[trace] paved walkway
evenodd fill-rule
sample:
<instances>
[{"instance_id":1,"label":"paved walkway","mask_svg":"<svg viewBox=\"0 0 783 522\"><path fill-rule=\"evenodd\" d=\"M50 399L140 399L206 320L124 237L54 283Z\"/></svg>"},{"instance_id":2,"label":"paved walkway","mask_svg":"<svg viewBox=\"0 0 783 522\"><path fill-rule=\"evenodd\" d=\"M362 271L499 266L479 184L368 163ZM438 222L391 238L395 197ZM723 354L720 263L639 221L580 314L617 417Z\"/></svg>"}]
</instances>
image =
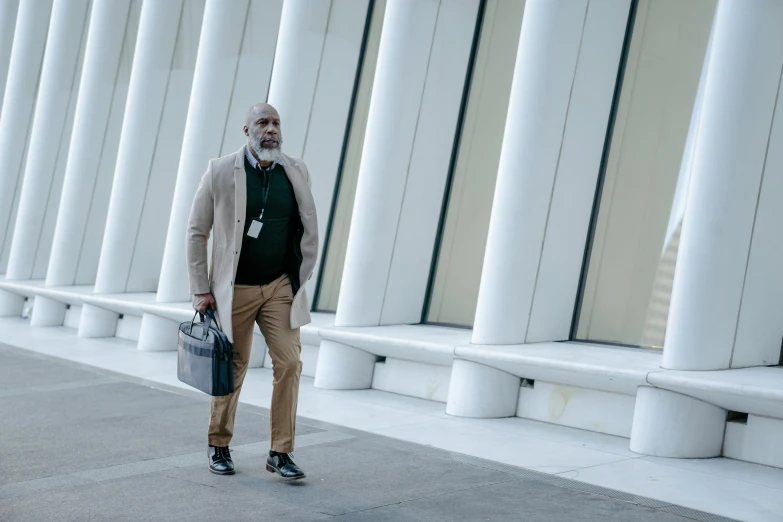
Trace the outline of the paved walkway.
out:
<instances>
[{"instance_id":1,"label":"paved walkway","mask_svg":"<svg viewBox=\"0 0 783 522\"><path fill-rule=\"evenodd\" d=\"M301 418L298 424L296 461L308 472L308 479L299 483L284 483L263 469L268 443L268 410L241 404L232 452L237 466L236 476L223 477L210 474L206 468L205 433L208 409L207 398L197 393L149 383L6 346L0 344L0 440L4 449L0 465L0 520L5 522L60 521L169 521L256 520L309 521L476 520L672 522L687 520L728 520L676 506L554 476Z\"/></svg>"}]
</instances>

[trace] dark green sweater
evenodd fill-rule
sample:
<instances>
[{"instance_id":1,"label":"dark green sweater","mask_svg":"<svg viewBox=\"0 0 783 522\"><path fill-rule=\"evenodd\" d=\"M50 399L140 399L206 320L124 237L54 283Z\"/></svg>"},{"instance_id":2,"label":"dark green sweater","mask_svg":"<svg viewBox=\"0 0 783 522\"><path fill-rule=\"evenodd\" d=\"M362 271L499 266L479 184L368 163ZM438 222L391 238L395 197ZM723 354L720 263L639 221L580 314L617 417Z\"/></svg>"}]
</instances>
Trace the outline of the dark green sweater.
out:
<instances>
[{"instance_id":1,"label":"dark green sweater","mask_svg":"<svg viewBox=\"0 0 783 522\"><path fill-rule=\"evenodd\" d=\"M245 157L247 197L245 224L235 283L241 285L263 285L268 284L289 271L293 263L294 253L292 247L295 217L298 218L298 209L293 188L282 166L277 165L269 171L254 168ZM251 238L247 234L253 220L258 219L261 213L265 182L269 182L269 192L262 222L263 226L258 238Z\"/></svg>"}]
</instances>

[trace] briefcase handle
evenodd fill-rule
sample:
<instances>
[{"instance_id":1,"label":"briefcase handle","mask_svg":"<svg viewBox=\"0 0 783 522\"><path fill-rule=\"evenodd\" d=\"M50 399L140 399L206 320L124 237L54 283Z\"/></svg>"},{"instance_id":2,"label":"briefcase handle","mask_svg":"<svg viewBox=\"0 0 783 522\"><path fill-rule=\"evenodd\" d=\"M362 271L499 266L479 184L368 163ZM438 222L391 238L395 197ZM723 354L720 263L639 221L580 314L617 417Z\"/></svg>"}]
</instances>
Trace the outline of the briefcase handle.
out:
<instances>
[{"instance_id":1,"label":"briefcase handle","mask_svg":"<svg viewBox=\"0 0 783 522\"><path fill-rule=\"evenodd\" d=\"M192 335L192 331L195 324L196 319L197 315L200 319L200 320L204 325L202 339L202 341L206 341L208 337L209 329L213 321L216 322L213 314L209 308L206 314L206 323L205 320L205 315L197 311L195 312L193 317L190 323L190 328L188 334Z\"/></svg>"},{"instance_id":2,"label":"briefcase handle","mask_svg":"<svg viewBox=\"0 0 783 522\"><path fill-rule=\"evenodd\" d=\"M196 310L191 321L190 329L189 333L192 334L192 330L195 323L196 316L199 316L202 323L204 323L203 336L202 340L206 342L211 324L214 323L218 330L222 331L222 328L221 328L217 318L214 314L214 312L211 308L207 308L204 315ZM206 323L205 320L205 315L206 317Z\"/></svg>"},{"instance_id":3,"label":"briefcase handle","mask_svg":"<svg viewBox=\"0 0 783 522\"><path fill-rule=\"evenodd\" d=\"M204 322L204 315L196 311L190 323L190 328L188 332L189 335L192 335L192 331L195 324L196 318L198 315L202 323ZM205 325L205 327L203 330L203 336L202 340L205 341L208 335L209 328L207 327L210 325Z\"/></svg>"},{"instance_id":4,"label":"briefcase handle","mask_svg":"<svg viewBox=\"0 0 783 522\"><path fill-rule=\"evenodd\" d=\"M223 331L219 321L212 308L207 308L205 313L208 321L207 324L207 330L210 324L214 323L217 329Z\"/></svg>"}]
</instances>

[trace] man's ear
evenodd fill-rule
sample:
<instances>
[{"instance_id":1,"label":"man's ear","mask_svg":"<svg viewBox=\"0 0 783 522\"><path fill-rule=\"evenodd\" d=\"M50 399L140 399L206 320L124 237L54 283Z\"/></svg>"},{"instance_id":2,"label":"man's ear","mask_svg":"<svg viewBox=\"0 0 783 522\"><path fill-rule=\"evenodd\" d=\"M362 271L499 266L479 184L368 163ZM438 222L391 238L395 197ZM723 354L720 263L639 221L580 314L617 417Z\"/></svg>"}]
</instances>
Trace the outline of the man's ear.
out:
<instances>
[{"instance_id":1,"label":"man's ear","mask_svg":"<svg viewBox=\"0 0 783 522\"><path fill-rule=\"evenodd\" d=\"M249 136L249 130L247 126L244 126L243 129L244 134L247 136Z\"/></svg>"}]
</instances>

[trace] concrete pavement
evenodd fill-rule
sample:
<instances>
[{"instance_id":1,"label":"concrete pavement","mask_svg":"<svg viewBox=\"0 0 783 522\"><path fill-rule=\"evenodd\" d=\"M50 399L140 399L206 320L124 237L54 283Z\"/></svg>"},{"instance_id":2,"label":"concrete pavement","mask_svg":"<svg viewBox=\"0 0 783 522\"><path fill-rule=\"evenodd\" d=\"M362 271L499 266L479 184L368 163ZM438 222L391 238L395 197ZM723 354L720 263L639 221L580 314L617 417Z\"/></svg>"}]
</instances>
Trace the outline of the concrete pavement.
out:
<instances>
[{"instance_id":1,"label":"concrete pavement","mask_svg":"<svg viewBox=\"0 0 783 522\"><path fill-rule=\"evenodd\" d=\"M205 453L208 398L196 392L183 391L0 345L0 520L4 522L53 521L196 521L227 520L335 521L478 520L672 522L688 520L729 520L719 517L558 477L302 418L298 419L296 460L309 476L300 483L285 483L263 469L268 445L268 410L240 404L232 450L238 474L226 478L208 473Z\"/></svg>"}]
</instances>

